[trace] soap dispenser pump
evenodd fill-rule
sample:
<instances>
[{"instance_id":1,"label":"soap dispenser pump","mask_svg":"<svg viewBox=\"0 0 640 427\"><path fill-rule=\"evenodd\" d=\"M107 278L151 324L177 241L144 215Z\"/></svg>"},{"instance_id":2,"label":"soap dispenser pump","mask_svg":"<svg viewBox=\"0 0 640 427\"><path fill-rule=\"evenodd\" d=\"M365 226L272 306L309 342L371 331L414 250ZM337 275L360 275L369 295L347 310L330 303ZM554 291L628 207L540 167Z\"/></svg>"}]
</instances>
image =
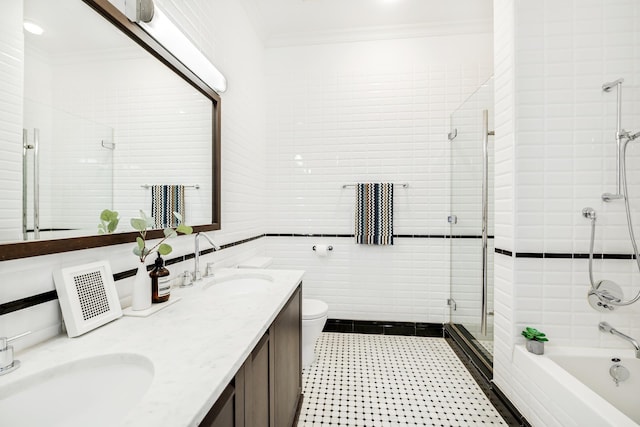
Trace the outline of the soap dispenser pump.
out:
<instances>
[{"instance_id":1,"label":"soap dispenser pump","mask_svg":"<svg viewBox=\"0 0 640 427\"><path fill-rule=\"evenodd\" d=\"M166 302L170 297L170 282L166 279L171 273L164 266L164 262L159 253L155 261L155 265L149 274L151 278L152 292L152 303L159 303Z\"/></svg>"}]
</instances>

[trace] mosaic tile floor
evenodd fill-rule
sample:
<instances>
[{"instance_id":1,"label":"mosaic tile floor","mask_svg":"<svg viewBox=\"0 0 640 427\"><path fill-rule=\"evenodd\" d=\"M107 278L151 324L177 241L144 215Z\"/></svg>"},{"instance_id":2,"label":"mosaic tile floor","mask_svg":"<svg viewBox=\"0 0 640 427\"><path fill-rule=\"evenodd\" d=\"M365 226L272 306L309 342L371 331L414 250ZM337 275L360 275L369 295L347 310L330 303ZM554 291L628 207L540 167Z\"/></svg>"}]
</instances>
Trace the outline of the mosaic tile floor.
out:
<instances>
[{"instance_id":1,"label":"mosaic tile floor","mask_svg":"<svg viewBox=\"0 0 640 427\"><path fill-rule=\"evenodd\" d=\"M323 426L364 426L369 427L386 426L503 426L507 425L489 401L444 339L407 336L396 336L332 333L323 333L316 345L317 361L303 371L303 389L304 399L298 427Z\"/></svg>"}]
</instances>

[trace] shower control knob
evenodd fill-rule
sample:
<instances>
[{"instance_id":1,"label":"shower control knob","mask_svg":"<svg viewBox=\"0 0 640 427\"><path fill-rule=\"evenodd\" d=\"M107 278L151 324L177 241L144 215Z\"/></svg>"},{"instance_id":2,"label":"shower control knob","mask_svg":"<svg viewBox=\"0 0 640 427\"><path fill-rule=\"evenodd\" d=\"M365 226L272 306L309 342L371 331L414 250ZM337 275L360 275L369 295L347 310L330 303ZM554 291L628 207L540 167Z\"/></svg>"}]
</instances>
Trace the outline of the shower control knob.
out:
<instances>
[{"instance_id":1,"label":"shower control knob","mask_svg":"<svg viewBox=\"0 0 640 427\"><path fill-rule=\"evenodd\" d=\"M596 218L596 213L594 209L590 207L584 207L582 211L582 215L586 218L593 220L597 219Z\"/></svg>"}]
</instances>

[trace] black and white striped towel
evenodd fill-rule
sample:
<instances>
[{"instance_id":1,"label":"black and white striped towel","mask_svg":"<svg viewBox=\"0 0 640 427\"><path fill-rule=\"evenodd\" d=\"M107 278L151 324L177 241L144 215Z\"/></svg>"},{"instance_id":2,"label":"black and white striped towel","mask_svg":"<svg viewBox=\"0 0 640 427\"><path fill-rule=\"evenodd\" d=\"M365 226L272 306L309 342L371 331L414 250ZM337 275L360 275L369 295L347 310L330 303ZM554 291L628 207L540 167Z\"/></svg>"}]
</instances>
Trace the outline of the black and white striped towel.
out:
<instances>
[{"instance_id":1,"label":"black and white striped towel","mask_svg":"<svg viewBox=\"0 0 640 427\"><path fill-rule=\"evenodd\" d=\"M355 239L357 244L388 245L393 245L393 183L358 183L356 187Z\"/></svg>"},{"instance_id":2,"label":"black and white striped towel","mask_svg":"<svg viewBox=\"0 0 640 427\"><path fill-rule=\"evenodd\" d=\"M156 228L176 227L179 224L172 212L177 212L185 219L184 185L152 185L152 217L154 218Z\"/></svg>"}]
</instances>

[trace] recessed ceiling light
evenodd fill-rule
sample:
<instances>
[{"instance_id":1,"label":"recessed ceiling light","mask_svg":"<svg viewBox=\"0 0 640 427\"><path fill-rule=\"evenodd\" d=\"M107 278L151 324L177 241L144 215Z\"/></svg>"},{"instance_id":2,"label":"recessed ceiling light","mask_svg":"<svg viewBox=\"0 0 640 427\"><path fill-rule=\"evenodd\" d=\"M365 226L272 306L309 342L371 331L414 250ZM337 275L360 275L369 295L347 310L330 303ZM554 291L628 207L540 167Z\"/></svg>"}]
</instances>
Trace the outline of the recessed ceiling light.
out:
<instances>
[{"instance_id":1,"label":"recessed ceiling light","mask_svg":"<svg viewBox=\"0 0 640 427\"><path fill-rule=\"evenodd\" d=\"M26 31L35 35L40 35L44 32L43 28L36 24L30 21L24 21L23 26Z\"/></svg>"}]
</instances>

